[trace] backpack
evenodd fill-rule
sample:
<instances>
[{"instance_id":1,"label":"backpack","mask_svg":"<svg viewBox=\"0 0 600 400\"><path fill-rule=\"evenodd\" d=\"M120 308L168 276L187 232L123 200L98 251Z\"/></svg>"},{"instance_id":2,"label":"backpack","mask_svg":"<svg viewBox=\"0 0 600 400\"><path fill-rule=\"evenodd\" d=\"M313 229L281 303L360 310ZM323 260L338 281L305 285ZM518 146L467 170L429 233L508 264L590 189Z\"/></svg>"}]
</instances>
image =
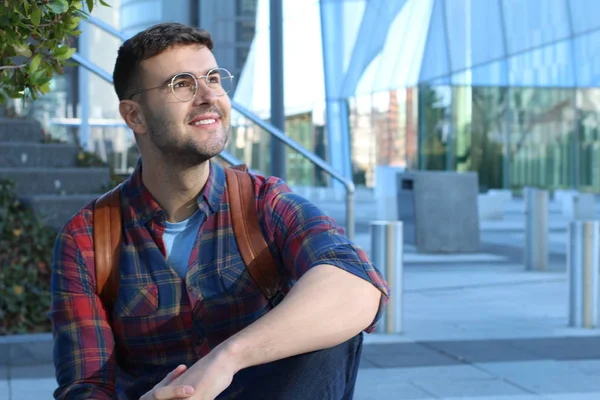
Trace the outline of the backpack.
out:
<instances>
[{"instance_id":1,"label":"backpack","mask_svg":"<svg viewBox=\"0 0 600 400\"><path fill-rule=\"evenodd\" d=\"M271 307L275 307L283 297L277 264L264 238L259 222L255 204L254 186L245 164L226 168L225 169L232 224L235 239L248 272L263 294L269 301ZM96 200L93 212L93 231L97 289L97 293L106 309L111 311L118 294L119 280L119 270L118 266L121 249L122 235L122 217L120 197L121 184Z\"/></svg>"}]
</instances>

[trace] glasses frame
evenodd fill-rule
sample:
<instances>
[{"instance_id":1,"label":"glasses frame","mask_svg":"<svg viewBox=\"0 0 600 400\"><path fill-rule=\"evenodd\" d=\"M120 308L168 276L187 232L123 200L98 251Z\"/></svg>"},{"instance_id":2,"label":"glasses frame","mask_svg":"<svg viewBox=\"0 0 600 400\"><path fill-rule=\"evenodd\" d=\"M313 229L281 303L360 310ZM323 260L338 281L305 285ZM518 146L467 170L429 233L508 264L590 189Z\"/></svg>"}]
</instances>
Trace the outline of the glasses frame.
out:
<instances>
[{"instance_id":1,"label":"glasses frame","mask_svg":"<svg viewBox=\"0 0 600 400\"><path fill-rule=\"evenodd\" d=\"M178 73L175 75L168 81L160 85L155 87L137 90L133 92L128 96L127 100L132 100L133 96L142 93L152 90L164 88L165 86L170 88L173 95L178 101L182 102L186 102L190 101L196 97L198 90L198 80L204 79L208 88L212 90L209 86L208 79L213 73L215 71L223 71L227 73L230 82L230 86L228 90L221 94L216 95L220 97L228 94L231 89L231 85L233 81L234 77L228 69L218 67L220 68L214 68L208 71L206 75L196 76L194 74L187 72ZM173 88L175 79L181 75L185 75L190 76L195 80L196 84L194 88L194 95L187 100L180 100L175 93L174 86Z\"/></svg>"}]
</instances>

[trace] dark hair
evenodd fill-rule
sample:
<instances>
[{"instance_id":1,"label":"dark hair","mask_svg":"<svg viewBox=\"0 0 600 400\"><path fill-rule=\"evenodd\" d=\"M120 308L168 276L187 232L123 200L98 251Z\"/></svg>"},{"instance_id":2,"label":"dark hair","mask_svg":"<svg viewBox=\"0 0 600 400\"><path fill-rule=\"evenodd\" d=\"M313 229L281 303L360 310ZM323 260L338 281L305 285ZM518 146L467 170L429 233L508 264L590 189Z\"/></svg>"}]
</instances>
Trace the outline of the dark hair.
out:
<instances>
[{"instance_id":1,"label":"dark hair","mask_svg":"<svg viewBox=\"0 0 600 400\"><path fill-rule=\"evenodd\" d=\"M192 45L197 44L205 46L212 51L213 44L209 31L177 23L168 22L155 25L148 28L125 41L119 49L113 73L114 87L119 100L125 99L133 89L140 89L135 87L140 82L136 82L141 62L155 56L176 45Z\"/></svg>"}]
</instances>

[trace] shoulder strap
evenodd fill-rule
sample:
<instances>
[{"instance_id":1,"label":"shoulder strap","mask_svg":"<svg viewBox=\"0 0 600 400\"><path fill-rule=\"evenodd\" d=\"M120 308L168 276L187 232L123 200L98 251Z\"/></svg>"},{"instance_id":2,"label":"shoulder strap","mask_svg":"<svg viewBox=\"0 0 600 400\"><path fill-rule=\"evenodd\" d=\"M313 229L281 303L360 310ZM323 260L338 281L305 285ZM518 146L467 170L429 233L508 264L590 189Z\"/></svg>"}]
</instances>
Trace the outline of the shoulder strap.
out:
<instances>
[{"instance_id":1,"label":"shoulder strap","mask_svg":"<svg viewBox=\"0 0 600 400\"><path fill-rule=\"evenodd\" d=\"M235 238L242 257L251 276L264 295L270 302L273 307L279 303L283 297L277 264L265 240L260 226L255 203L254 185L245 165L225 168L231 217Z\"/></svg>"},{"instance_id":2,"label":"shoulder strap","mask_svg":"<svg viewBox=\"0 0 600 400\"><path fill-rule=\"evenodd\" d=\"M277 264L263 236L255 206L254 185L245 165L225 168L233 229L235 238L242 257L250 275L270 303L272 307L276 306L283 297ZM111 310L118 294L119 278L118 260L120 255L122 238L122 222L119 185L99 198L95 203L93 220L95 265L96 270L97 292L107 310Z\"/></svg>"},{"instance_id":3,"label":"shoulder strap","mask_svg":"<svg viewBox=\"0 0 600 400\"><path fill-rule=\"evenodd\" d=\"M110 191L97 199L94 206L93 229L95 264L97 293L100 297L106 309L111 310L118 293L119 277L119 270L118 265L121 248L122 236L122 224L120 194L120 184Z\"/></svg>"}]
</instances>

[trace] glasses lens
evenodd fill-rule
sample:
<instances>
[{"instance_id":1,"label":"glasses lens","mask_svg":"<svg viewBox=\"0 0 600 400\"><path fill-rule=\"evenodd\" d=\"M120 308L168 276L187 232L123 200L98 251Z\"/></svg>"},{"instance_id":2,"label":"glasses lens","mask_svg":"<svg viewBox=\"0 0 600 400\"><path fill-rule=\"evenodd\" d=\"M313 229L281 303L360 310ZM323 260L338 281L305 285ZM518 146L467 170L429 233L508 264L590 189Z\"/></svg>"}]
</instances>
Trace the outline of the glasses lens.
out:
<instances>
[{"instance_id":1,"label":"glasses lens","mask_svg":"<svg viewBox=\"0 0 600 400\"><path fill-rule=\"evenodd\" d=\"M206 79L207 86L221 96L226 94L230 91L232 83L232 77L228 70L221 68L217 68L212 70L207 74Z\"/></svg>"},{"instance_id":2,"label":"glasses lens","mask_svg":"<svg viewBox=\"0 0 600 400\"><path fill-rule=\"evenodd\" d=\"M183 102L188 101L194 97L196 92L197 86L197 82L196 78L192 75L187 73L183 73L177 75L173 77L171 84L171 88L176 99Z\"/></svg>"}]
</instances>

